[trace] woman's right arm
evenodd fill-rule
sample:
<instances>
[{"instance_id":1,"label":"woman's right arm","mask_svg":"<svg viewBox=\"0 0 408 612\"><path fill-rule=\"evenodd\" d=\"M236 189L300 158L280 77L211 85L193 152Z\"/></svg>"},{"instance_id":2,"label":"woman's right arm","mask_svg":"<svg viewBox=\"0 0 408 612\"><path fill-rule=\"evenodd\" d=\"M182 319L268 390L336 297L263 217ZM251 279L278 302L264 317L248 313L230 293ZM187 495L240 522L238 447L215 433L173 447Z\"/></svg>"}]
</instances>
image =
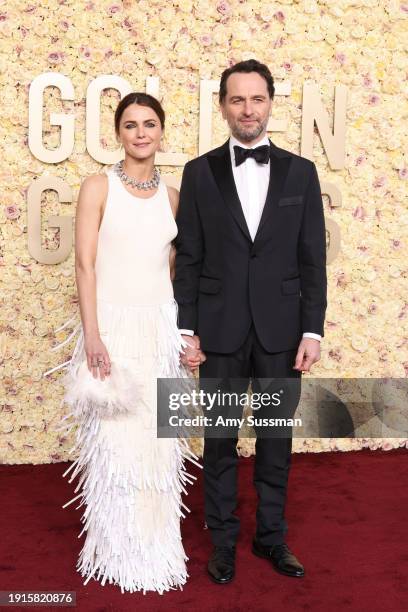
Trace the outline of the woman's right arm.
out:
<instances>
[{"instance_id":1,"label":"woman's right arm","mask_svg":"<svg viewBox=\"0 0 408 612\"><path fill-rule=\"evenodd\" d=\"M97 377L98 367L94 365L102 358L104 363L99 366L101 380L110 372L110 361L106 348L100 338L97 319L95 262L96 258L99 228L101 221L108 188L106 174L88 176L82 183L78 197L75 226L75 268L77 289L87 357L88 367L94 377Z\"/></svg>"}]
</instances>

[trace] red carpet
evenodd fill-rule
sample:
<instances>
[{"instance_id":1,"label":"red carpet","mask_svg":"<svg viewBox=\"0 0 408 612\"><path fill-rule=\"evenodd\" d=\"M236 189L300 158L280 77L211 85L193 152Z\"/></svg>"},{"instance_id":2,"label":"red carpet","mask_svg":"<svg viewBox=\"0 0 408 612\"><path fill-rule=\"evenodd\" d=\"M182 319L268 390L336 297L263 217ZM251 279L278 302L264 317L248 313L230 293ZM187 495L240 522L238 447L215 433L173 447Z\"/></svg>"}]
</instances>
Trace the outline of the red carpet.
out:
<instances>
[{"instance_id":1,"label":"red carpet","mask_svg":"<svg viewBox=\"0 0 408 612\"><path fill-rule=\"evenodd\" d=\"M183 591L149 595L122 593L118 587L100 584L93 580L85 587L75 569L76 559L85 537L77 538L82 528L79 522L83 509L75 510L74 505L64 510L60 507L73 496L74 485L61 477L68 464L0 466L2 513L0 572L0 590L72 590L77 592L77 610L89 612L178 610L199 611L287 611L336 612L340 610L380 612L407 609L408 530L407 525L408 499L408 450L401 449L385 452L368 450L344 453L293 454L287 509L289 528L287 543L305 566L307 574L302 580L276 574L267 562L252 555L250 545L253 532L256 496L252 481L253 458L240 460L240 494L238 511L242 521L237 556L237 573L234 583L222 586L211 583L205 574L205 565L211 549L209 534L203 529L202 490L201 470L194 469L200 480L190 490L187 502L192 511L183 524L184 543L189 562L190 579Z\"/></svg>"}]
</instances>

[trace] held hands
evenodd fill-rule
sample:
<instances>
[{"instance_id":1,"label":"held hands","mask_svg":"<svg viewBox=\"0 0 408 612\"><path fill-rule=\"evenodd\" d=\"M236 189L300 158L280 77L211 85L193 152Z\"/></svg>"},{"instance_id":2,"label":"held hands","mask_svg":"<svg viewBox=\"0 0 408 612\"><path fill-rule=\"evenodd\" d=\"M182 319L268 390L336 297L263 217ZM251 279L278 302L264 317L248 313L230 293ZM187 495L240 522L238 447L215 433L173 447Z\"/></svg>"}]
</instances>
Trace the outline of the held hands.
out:
<instances>
[{"instance_id":1,"label":"held hands","mask_svg":"<svg viewBox=\"0 0 408 612\"><path fill-rule=\"evenodd\" d=\"M87 358L88 369L92 374L94 378L98 378L98 371L100 380L103 380L110 374L111 366L109 355L105 346L98 334L93 334L95 335L85 337L85 350Z\"/></svg>"},{"instance_id":2,"label":"held hands","mask_svg":"<svg viewBox=\"0 0 408 612\"><path fill-rule=\"evenodd\" d=\"M301 339L296 357L295 363L293 368L302 372L310 372L310 369L313 364L320 360L320 341L313 338L306 337Z\"/></svg>"},{"instance_id":3,"label":"held hands","mask_svg":"<svg viewBox=\"0 0 408 612\"><path fill-rule=\"evenodd\" d=\"M186 335L182 335L183 341L184 339L188 346L184 348L184 353L181 354L181 363L188 366L192 370L193 370L203 363L206 359L205 354L201 351L200 346L200 338L196 335L192 336Z\"/></svg>"}]
</instances>

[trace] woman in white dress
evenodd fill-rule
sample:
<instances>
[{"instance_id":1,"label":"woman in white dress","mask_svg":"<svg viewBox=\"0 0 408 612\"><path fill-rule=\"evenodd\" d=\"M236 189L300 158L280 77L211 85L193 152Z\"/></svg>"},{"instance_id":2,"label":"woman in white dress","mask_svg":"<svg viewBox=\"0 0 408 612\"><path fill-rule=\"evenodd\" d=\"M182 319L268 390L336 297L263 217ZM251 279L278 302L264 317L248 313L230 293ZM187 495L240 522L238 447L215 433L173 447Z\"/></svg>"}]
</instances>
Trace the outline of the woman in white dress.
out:
<instances>
[{"instance_id":1,"label":"woman in white dress","mask_svg":"<svg viewBox=\"0 0 408 612\"><path fill-rule=\"evenodd\" d=\"M70 360L49 370L45 376L60 368L68 368L63 380L65 389L64 402L70 406L70 411L62 420L62 429L68 432L77 425L76 443L71 452L77 450L78 457L63 476L72 471L70 481L81 474L75 493L82 491L63 507L79 499L86 508L81 519L86 538L77 563L77 570L85 579L84 586L92 578L120 586L121 591L167 591L184 585L188 576L186 565L187 560L180 536L180 517L184 517L181 494L194 477L185 470L185 458L197 464L197 458L182 438L157 438L157 377L184 377L204 359L200 351L190 351L179 362L185 343L177 327L177 305L174 300L171 273L173 254L172 242L178 232L175 220L179 193L165 184L154 165L155 152L159 149L165 118L160 102L144 93L131 93L121 100L115 114L115 132L124 149L125 159L101 174L88 177L82 183L77 203L75 241L75 263L80 312L80 320L69 337L53 349L58 349L78 334L77 341ZM59 330L73 322L71 318Z\"/></svg>"}]
</instances>

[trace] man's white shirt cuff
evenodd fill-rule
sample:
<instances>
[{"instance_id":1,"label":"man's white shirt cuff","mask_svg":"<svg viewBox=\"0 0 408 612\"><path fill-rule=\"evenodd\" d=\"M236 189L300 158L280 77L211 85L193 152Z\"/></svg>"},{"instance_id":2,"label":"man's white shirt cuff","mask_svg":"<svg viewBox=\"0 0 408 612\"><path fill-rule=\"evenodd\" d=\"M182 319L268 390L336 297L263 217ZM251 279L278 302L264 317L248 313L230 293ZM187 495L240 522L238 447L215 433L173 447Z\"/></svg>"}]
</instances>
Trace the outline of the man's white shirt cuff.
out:
<instances>
[{"instance_id":1,"label":"man's white shirt cuff","mask_svg":"<svg viewBox=\"0 0 408 612\"><path fill-rule=\"evenodd\" d=\"M185 329L179 329L179 332L183 335L194 336L194 332L193 330Z\"/></svg>"},{"instance_id":2,"label":"man's white shirt cuff","mask_svg":"<svg viewBox=\"0 0 408 612\"><path fill-rule=\"evenodd\" d=\"M303 337L306 337L313 338L317 340L321 341L322 336L318 334L310 332L305 332L307 333L303 333Z\"/></svg>"}]
</instances>

